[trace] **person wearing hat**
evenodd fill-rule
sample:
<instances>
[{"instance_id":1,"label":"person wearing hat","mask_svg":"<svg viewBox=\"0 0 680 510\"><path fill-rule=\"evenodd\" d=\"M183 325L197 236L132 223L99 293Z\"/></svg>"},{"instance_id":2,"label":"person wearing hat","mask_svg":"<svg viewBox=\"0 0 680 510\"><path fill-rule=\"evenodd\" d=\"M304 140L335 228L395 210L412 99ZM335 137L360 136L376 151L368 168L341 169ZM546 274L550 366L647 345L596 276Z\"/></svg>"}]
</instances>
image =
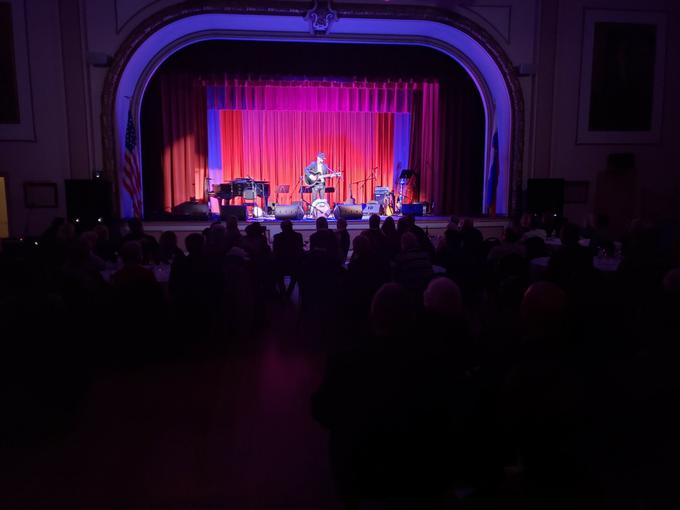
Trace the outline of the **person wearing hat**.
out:
<instances>
[{"instance_id":1,"label":"person wearing hat","mask_svg":"<svg viewBox=\"0 0 680 510\"><path fill-rule=\"evenodd\" d=\"M332 175L332 170L325 164L326 156L324 152L319 152L315 162L313 162L304 169L304 180L306 185L311 186L312 190L312 202L318 199L325 199L325 177Z\"/></svg>"}]
</instances>

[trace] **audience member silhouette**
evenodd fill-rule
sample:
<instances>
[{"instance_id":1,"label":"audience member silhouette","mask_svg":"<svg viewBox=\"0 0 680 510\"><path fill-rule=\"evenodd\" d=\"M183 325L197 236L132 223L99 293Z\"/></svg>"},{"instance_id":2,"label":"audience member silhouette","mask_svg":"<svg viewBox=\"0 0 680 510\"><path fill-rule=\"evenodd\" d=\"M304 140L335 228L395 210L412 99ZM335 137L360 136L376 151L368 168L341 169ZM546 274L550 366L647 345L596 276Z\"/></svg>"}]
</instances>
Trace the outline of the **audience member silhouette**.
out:
<instances>
[{"instance_id":1,"label":"audience member silhouette","mask_svg":"<svg viewBox=\"0 0 680 510\"><path fill-rule=\"evenodd\" d=\"M121 243L122 245L129 241L138 241L142 249L142 260L144 264L148 264L156 262L158 258L158 253L159 249L158 242L155 237L145 233L142 221L138 218L130 218L128 222L129 233L122 238Z\"/></svg>"},{"instance_id":2,"label":"audience member silhouette","mask_svg":"<svg viewBox=\"0 0 680 510\"><path fill-rule=\"evenodd\" d=\"M324 217L319 217L316 221L316 232L310 236L310 251L323 252L328 259L337 263L339 263L340 257L339 253L340 253L337 236L328 227L328 220Z\"/></svg>"},{"instance_id":3,"label":"audience member silhouette","mask_svg":"<svg viewBox=\"0 0 680 510\"><path fill-rule=\"evenodd\" d=\"M175 259L184 257L184 252L178 248L177 241L177 235L172 231L164 231L161 235L159 241L159 251L158 262L165 264L172 264Z\"/></svg>"},{"instance_id":4,"label":"audience member silhouette","mask_svg":"<svg viewBox=\"0 0 680 510\"><path fill-rule=\"evenodd\" d=\"M392 260L400 250L400 237L397 232L395 221L392 216L388 216L384 221L381 229L386 239L386 247L389 260Z\"/></svg>"},{"instance_id":5,"label":"audience member silhouette","mask_svg":"<svg viewBox=\"0 0 680 510\"><path fill-rule=\"evenodd\" d=\"M277 280L277 286L280 294L290 296L297 282L300 269L300 263L304 251L303 238L301 234L293 230L293 223L289 220L285 220L281 222L281 232L275 235L273 239L273 253L276 266ZM286 288L284 277L289 276L291 281Z\"/></svg>"},{"instance_id":6,"label":"audience member silhouette","mask_svg":"<svg viewBox=\"0 0 680 510\"><path fill-rule=\"evenodd\" d=\"M384 260L389 260L389 252L387 244L387 238L380 228L381 217L377 214L371 214L369 218L369 229L362 232L362 235L368 238L372 245L373 252L378 256Z\"/></svg>"},{"instance_id":7,"label":"audience member silhouette","mask_svg":"<svg viewBox=\"0 0 680 510\"><path fill-rule=\"evenodd\" d=\"M347 262L347 258L350 246L350 236L347 230L347 220L343 218L338 218L336 225L336 234L338 242L339 254L340 262L343 266Z\"/></svg>"},{"instance_id":8,"label":"audience member silhouette","mask_svg":"<svg viewBox=\"0 0 680 510\"><path fill-rule=\"evenodd\" d=\"M432 264L429 256L422 248L415 234L411 232L407 232L401 238L401 252L395 257L394 274L394 281L400 284L418 301L433 274Z\"/></svg>"}]
</instances>

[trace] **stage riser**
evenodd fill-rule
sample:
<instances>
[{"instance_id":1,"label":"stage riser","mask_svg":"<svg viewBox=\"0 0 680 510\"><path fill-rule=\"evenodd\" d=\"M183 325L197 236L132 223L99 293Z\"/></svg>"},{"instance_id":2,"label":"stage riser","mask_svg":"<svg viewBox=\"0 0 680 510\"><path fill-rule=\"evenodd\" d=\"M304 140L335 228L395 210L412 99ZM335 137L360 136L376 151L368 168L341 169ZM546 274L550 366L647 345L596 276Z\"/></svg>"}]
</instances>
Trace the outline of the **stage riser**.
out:
<instances>
[{"instance_id":1,"label":"stage riser","mask_svg":"<svg viewBox=\"0 0 680 510\"><path fill-rule=\"evenodd\" d=\"M210 226L210 222L168 221L164 222L144 222L145 231L158 239L164 231L173 231L177 234L179 248L184 249L184 243L187 236L193 233L201 233L205 228ZM480 230L485 238L495 237L500 238L503 229L509 221L505 219L495 219L479 218L474 221L475 226ZM416 222L421 228L426 229L431 236L442 236L450 219L443 217L427 217L425 218L418 218ZM316 231L315 222L308 220L293 221L294 229L302 234L305 241ZM348 222L348 230L351 239L368 229L368 220L354 220ZM271 244L274 235L281 231L279 221L265 221L261 223L266 227L267 236ZM239 222L239 228L243 231L250 222ZM335 230L335 222L330 220L329 225L331 230Z\"/></svg>"}]
</instances>

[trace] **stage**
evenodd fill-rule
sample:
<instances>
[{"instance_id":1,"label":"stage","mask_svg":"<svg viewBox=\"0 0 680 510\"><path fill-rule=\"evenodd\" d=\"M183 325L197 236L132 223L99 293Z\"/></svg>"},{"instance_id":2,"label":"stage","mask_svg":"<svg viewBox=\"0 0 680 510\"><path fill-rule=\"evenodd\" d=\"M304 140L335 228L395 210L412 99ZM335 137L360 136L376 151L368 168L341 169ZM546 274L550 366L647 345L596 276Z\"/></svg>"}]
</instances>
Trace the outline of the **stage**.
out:
<instances>
[{"instance_id":1,"label":"stage","mask_svg":"<svg viewBox=\"0 0 680 510\"><path fill-rule=\"evenodd\" d=\"M219 221L218 217L214 219L198 220L170 219L163 221L144 221L145 231L158 239L163 231L174 231L177 235L180 248L184 248L184 240L190 233L200 233L215 221ZM416 224L427 231L432 238L436 239L442 236L451 218L442 216L422 216L416 218ZM493 237L500 238L503 229L508 223L508 218L482 218L474 218L474 224L482 233L485 239ZM272 216L262 217L239 222L239 228L243 231L249 223L260 222L266 228L266 235L271 245L274 235L280 232L281 220L277 220ZM294 229L302 234L305 241L308 241L309 236L316 231L315 219L303 219L301 220L292 220ZM347 220L347 229L352 239L363 231L368 229L368 216L364 216L361 220ZM329 229L335 230L336 219L329 218ZM386 216L381 216L381 223L385 220ZM396 222L401 216L393 216Z\"/></svg>"}]
</instances>

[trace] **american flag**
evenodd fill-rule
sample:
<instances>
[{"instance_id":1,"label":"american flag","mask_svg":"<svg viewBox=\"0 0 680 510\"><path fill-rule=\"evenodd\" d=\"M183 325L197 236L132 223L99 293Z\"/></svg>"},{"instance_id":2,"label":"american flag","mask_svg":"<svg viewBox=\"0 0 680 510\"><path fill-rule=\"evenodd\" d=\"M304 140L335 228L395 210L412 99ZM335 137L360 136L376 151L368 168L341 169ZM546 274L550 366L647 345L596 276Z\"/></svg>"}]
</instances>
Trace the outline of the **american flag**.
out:
<instances>
[{"instance_id":1,"label":"american flag","mask_svg":"<svg viewBox=\"0 0 680 510\"><path fill-rule=\"evenodd\" d=\"M141 218L142 214L142 191L140 169L136 150L137 140L137 134L134 123L131 108L128 113L128 119L125 138L125 151L122 182L123 186L130 196L132 203L133 213L135 217Z\"/></svg>"}]
</instances>

